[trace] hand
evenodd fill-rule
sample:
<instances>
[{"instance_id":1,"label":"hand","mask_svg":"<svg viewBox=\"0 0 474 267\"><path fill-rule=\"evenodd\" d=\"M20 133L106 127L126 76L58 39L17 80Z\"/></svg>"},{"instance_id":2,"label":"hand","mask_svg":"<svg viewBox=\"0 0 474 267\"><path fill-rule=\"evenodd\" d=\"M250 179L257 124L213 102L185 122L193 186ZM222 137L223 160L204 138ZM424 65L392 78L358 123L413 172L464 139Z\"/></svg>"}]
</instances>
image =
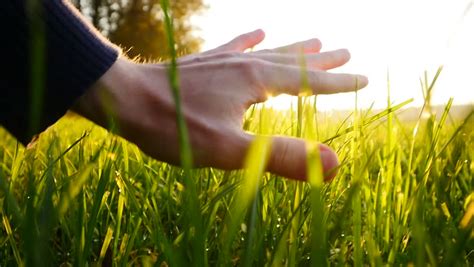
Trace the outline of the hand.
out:
<instances>
[{"instance_id":1,"label":"hand","mask_svg":"<svg viewBox=\"0 0 474 267\"><path fill-rule=\"evenodd\" d=\"M178 59L181 98L183 111L187 123L193 154L193 164L197 167L211 166L223 169L241 169L248 148L255 136L242 130L242 120L244 113L251 104L265 101L269 95L277 95L283 93L298 95L300 91L303 71L314 94L327 94L357 90L366 86L368 82L367 78L360 75L327 73L327 70L343 65L349 60L350 55L346 49L320 53L321 43L314 39L275 49L244 53L249 48L253 47L264 39L264 31L259 30L239 36L226 44L210 51ZM180 160L175 108L169 87L166 64L139 64L121 57L88 92L79 99L74 108L78 113L107 128L109 114L113 116L118 126L120 135L139 146L147 154L159 160L178 165ZM267 171L290 178L301 180L306 179L306 146L304 140L288 137L274 136L272 146L272 150ZM323 167L326 172L336 167L338 163L336 154L327 146L320 144L320 153ZM302 69L300 63L303 58L306 63L306 70ZM329 179L334 176L334 172L325 178Z\"/></svg>"}]
</instances>

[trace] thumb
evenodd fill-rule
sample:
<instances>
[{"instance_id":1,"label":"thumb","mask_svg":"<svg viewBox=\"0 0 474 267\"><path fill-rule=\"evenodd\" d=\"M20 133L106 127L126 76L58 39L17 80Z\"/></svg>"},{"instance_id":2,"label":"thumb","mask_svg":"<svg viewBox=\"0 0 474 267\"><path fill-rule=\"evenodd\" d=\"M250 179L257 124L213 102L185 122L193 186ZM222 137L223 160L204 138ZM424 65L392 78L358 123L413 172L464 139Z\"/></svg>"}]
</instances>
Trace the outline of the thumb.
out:
<instances>
[{"instance_id":1,"label":"thumb","mask_svg":"<svg viewBox=\"0 0 474 267\"><path fill-rule=\"evenodd\" d=\"M307 146L304 140L295 138L274 136L273 138L271 154L268 163L267 170L275 174L287 177L287 178L299 180L307 180L307 164L312 164L311 162L307 162ZM337 156L334 151L324 144L319 144L320 155L324 173L324 179L327 181L335 177L339 163Z\"/></svg>"},{"instance_id":2,"label":"thumb","mask_svg":"<svg viewBox=\"0 0 474 267\"><path fill-rule=\"evenodd\" d=\"M260 29L254 31L243 34L238 36L229 42L223 45L211 50L205 52L202 54L210 54L226 52L243 52L247 49L251 48L262 42L265 37L264 31Z\"/></svg>"}]
</instances>

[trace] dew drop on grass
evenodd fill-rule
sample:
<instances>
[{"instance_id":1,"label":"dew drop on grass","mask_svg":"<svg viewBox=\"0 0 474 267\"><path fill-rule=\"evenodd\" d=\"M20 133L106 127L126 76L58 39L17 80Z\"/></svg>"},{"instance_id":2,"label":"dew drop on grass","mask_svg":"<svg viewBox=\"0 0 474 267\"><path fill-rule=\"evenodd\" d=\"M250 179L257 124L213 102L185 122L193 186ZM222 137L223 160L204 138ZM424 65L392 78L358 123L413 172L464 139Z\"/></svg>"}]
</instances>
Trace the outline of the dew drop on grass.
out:
<instances>
[{"instance_id":1,"label":"dew drop on grass","mask_svg":"<svg viewBox=\"0 0 474 267\"><path fill-rule=\"evenodd\" d=\"M243 224L242 222L241 227L242 232L246 233L247 231L247 226L244 222Z\"/></svg>"},{"instance_id":2,"label":"dew drop on grass","mask_svg":"<svg viewBox=\"0 0 474 267\"><path fill-rule=\"evenodd\" d=\"M338 248L334 248L336 249L331 249L330 252L331 255L336 255L340 253L340 249Z\"/></svg>"}]
</instances>

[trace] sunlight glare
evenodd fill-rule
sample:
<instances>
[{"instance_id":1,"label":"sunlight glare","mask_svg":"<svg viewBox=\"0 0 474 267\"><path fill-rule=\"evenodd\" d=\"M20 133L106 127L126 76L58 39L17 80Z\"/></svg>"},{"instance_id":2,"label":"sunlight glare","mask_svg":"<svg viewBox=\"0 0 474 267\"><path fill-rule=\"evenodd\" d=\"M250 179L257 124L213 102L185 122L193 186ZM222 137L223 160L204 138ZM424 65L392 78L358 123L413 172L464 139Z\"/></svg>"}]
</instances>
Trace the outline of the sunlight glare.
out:
<instances>
[{"instance_id":1,"label":"sunlight glare","mask_svg":"<svg viewBox=\"0 0 474 267\"><path fill-rule=\"evenodd\" d=\"M289 95L284 94L277 96L273 97L269 97L267 101L265 102L265 106L271 107L271 108L279 110L283 110L290 109L292 105L292 101L293 102L298 98Z\"/></svg>"},{"instance_id":2,"label":"sunlight glare","mask_svg":"<svg viewBox=\"0 0 474 267\"><path fill-rule=\"evenodd\" d=\"M434 91L433 104L445 104L450 97L454 97L454 104L474 104L474 81L471 77L474 69L474 12L468 8L472 4L472 0L416 0L388 0L384 1L372 0L323 0L319 1L301 0L289 1L277 0L263 0L259 1L245 0L206 0L209 9L200 16L193 18L192 23L201 29L196 33L204 39L204 51L228 41L237 35L260 27L266 31L266 40L255 50L276 47L299 41L316 37L323 42L323 51L341 48L348 48L352 55L350 63L333 71L365 74L369 77L370 85L359 93L360 107L367 107L373 104L377 108L383 108L387 102L387 70L390 74L391 100L398 103L411 98L415 99L412 105L421 105L423 100L419 80L426 69L432 78L440 64L445 66ZM318 96L318 107L322 109L351 109L354 103L354 93L347 93L328 96ZM270 100L271 105L280 108L289 107L291 102L287 97L277 97Z\"/></svg>"}]
</instances>

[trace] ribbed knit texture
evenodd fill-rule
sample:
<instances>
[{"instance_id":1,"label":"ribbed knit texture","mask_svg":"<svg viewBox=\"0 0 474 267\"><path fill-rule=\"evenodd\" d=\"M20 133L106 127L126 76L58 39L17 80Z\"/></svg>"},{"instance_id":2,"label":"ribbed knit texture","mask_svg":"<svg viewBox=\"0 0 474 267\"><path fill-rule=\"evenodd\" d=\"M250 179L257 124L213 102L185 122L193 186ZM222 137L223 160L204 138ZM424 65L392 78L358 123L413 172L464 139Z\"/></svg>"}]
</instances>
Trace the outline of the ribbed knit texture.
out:
<instances>
[{"instance_id":1,"label":"ribbed knit texture","mask_svg":"<svg viewBox=\"0 0 474 267\"><path fill-rule=\"evenodd\" d=\"M104 74L117 59L119 52L118 48L103 38L95 29L85 22L76 9L66 2L59 0L27 0L31 1L41 1L39 10L34 8L34 12L26 12L26 0L7 0L0 4L0 46L2 55L0 66L0 123L23 143L27 143L34 133L29 133L31 100L31 62L32 30L44 29L45 50L44 48L45 64L41 69L44 73L44 94L39 122L40 130L44 129L61 117L75 101L79 97L95 82Z\"/></svg>"}]
</instances>

